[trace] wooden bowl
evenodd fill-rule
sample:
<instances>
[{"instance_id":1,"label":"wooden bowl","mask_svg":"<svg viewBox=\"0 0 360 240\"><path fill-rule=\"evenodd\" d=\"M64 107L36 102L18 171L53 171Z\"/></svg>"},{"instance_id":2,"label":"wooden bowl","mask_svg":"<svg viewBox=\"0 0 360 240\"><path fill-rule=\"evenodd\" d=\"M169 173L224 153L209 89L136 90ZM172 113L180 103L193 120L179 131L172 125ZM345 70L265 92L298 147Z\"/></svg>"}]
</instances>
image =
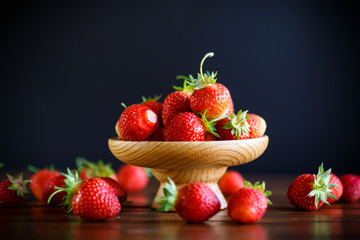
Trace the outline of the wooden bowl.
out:
<instances>
[{"instance_id":1,"label":"wooden bowl","mask_svg":"<svg viewBox=\"0 0 360 240\"><path fill-rule=\"evenodd\" d=\"M221 209L227 208L227 203L218 186L218 181L226 171L229 166L234 166L244 164L254 160L260 156L268 146L269 138L265 135L264 137L244 140L218 141L188 142L171 142L149 141L123 141L116 138L109 138L108 145L113 155L121 161L127 164L150 168L154 176L160 183L159 189L152 204L153 209L159 207L155 200L160 196L164 196L162 190L167 179L169 177L174 181L178 188L180 188L190 182L202 182L207 184L215 193L218 197L221 203Z\"/></svg>"}]
</instances>

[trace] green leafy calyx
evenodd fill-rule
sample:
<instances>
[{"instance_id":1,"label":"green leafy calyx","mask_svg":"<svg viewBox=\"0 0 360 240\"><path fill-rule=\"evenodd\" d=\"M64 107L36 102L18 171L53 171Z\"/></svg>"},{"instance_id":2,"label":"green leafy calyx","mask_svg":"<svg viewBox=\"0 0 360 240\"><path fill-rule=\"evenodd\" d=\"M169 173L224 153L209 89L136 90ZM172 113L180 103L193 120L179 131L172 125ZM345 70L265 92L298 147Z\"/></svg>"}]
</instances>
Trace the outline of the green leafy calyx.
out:
<instances>
[{"instance_id":1,"label":"green leafy calyx","mask_svg":"<svg viewBox=\"0 0 360 240\"><path fill-rule=\"evenodd\" d=\"M160 95L156 95L153 97L146 97L142 96L142 102L139 104L142 104L148 101L155 101L155 102L159 100L162 96Z\"/></svg>"},{"instance_id":2,"label":"green leafy calyx","mask_svg":"<svg viewBox=\"0 0 360 240\"><path fill-rule=\"evenodd\" d=\"M327 196L328 196L334 199L338 199L331 193L332 191L333 190L329 188L332 188L337 186L336 184L332 184L330 183L331 175L330 177L331 171L331 169L328 169L325 173L324 171L323 162L319 167L317 175L314 175L314 189L307 195L310 197L314 197L315 195L315 205L317 209L319 204L320 200L327 204L328 205L330 205L327 200Z\"/></svg>"},{"instance_id":3,"label":"green leafy calyx","mask_svg":"<svg viewBox=\"0 0 360 240\"><path fill-rule=\"evenodd\" d=\"M31 182L31 180L23 180L23 173L20 174L14 177L8 174L7 175L8 178L11 183L11 184L8 188L9 190L13 190L16 191L17 195L23 197L25 193L28 193L28 191L26 187L26 184Z\"/></svg>"},{"instance_id":4,"label":"green leafy calyx","mask_svg":"<svg viewBox=\"0 0 360 240\"><path fill-rule=\"evenodd\" d=\"M175 205L176 200L178 191L177 192L177 188L174 182L171 178L168 177L168 182L165 183L165 187L163 188L163 192L164 196L162 196L156 199L156 201L160 206L161 207L157 209L157 211L162 212L166 212L173 208Z\"/></svg>"},{"instance_id":5,"label":"green leafy calyx","mask_svg":"<svg viewBox=\"0 0 360 240\"><path fill-rule=\"evenodd\" d=\"M253 184L252 185L249 181L245 180L244 181L244 187L247 187L256 189L262 193L267 199L268 204L270 204L271 206L272 202L268 199L269 195L270 197L272 193L271 191L265 191L265 182L263 181L262 183L258 182L256 182Z\"/></svg>"},{"instance_id":6,"label":"green leafy calyx","mask_svg":"<svg viewBox=\"0 0 360 240\"><path fill-rule=\"evenodd\" d=\"M111 163L105 164L101 159L96 163L89 161L86 159L82 157L77 157L75 161L76 163L76 165L79 170L80 171L86 169L87 173L86 171L88 177L109 177L113 175L115 173L112 167Z\"/></svg>"},{"instance_id":7,"label":"green leafy calyx","mask_svg":"<svg viewBox=\"0 0 360 240\"><path fill-rule=\"evenodd\" d=\"M232 113L228 118L230 121L226 123L223 127L223 129L231 129L231 134L235 134L238 139L240 139L240 135L243 134L247 135L249 133L250 127L250 126L247 121L249 118L249 116L247 114L248 110L246 111L244 111L240 110L236 115Z\"/></svg>"}]
</instances>

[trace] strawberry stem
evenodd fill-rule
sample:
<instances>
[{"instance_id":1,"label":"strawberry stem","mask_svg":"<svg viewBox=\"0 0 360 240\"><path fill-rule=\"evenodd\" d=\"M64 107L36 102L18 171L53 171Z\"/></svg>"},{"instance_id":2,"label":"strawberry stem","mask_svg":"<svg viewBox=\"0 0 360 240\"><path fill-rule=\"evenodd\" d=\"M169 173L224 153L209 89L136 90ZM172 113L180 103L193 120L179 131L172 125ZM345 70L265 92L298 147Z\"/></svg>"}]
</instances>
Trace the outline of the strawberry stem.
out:
<instances>
[{"instance_id":1,"label":"strawberry stem","mask_svg":"<svg viewBox=\"0 0 360 240\"><path fill-rule=\"evenodd\" d=\"M211 57L215 56L214 55L214 53L212 52L210 52L206 54L201 61L200 66L200 75L202 80L205 85L206 83L205 76L204 78L202 67L203 69L203 64L206 58Z\"/></svg>"}]
</instances>

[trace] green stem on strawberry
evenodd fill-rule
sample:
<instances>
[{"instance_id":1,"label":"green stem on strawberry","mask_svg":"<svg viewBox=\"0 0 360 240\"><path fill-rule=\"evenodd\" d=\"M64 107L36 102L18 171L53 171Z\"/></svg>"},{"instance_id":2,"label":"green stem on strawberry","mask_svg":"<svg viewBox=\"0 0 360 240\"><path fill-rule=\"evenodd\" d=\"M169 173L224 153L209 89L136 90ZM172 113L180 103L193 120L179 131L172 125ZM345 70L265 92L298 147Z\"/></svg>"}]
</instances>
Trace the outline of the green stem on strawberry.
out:
<instances>
[{"instance_id":1,"label":"green stem on strawberry","mask_svg":"<svg viewBox=\"0 0 360 240\"><path fill-rule=\"evenodd\" d=\"M177 188L174 182L171 178L168 177L168 182L165 183L165 187L163 189L164 196L157 198L156 200L160 206L161 207L157 209L157 211L162 212L167 212L175 206L175 203L178 191L177 192Z\"/></svg>"},{"instance_id":2,"label":"green stem on strawberry","mask_svg":"<svg viewBox=\"0 0 360 240\"><path fill-rule=\"evenodd\" d=\"M163 96L159 95L155 95L154 97L148 97L142 96L142 102L139 104L142 104L148 101L157 101Z\"/></svg>"},{"instance_id":3,"label":"green stem on strawberry","mask_svg":"<svg viewBox=\"0 0 360 240\"><path fill-rule=\"evenodd\" d=\"M245 180L244 181L244 187L247 187L256 189L260 191L267 199L268 204L270 204L271 206L272 203L268 197L271 196L272 192L270 191L265 191L265 184L264 180L260 185L260 182L256 182L253 184L252 185L249 181Z\"/></svg>"},{"instance_id":4,"label":"green stem on strawberry","mask_svg":"<svg viewBox=\"0 0 360 240\"><path fill-rule=\"evenodd\" d=\"M242 133L247 134L249 133L250 129L250 127L247 121L250 116L247 115L248 109L247 111L243 111L241 110L235 115L236 114L231 114L228 118L230 121L226 123L223 127L223 129L231 129L231 133L234 134L236 134L236 136L239 140L239 138Z\"/></svg>"},{"instance_id":5,"label":"green stem on strawberry","mask_svg":"<svg viewBox=\"0 0 360 240\"><path fill-rule=\"evenodd\" d=\"M202 67L203 69L203 64L206 58L211 57L215 56L214 55L214 53L212 52L210 52L206 54L201 61L200 66L200 75L204 85L205 83L206 85L206 81L203 73Z\"/></svg>"},{"instance_id":6,"label":"green stem on strawberry","mask_svg":"<svg viewBox=\"0 0 360 240\"><path fill-rule=\"evenodd\" d=\"M12 185L9 187L8 188L8 189L16 191L17 195L23 197L25 193L29 193L29 192L26 187L26 184L31 182L31 180L23 180L23 173L20 173L20 174L14 177L8 174L7 175L8 178Z\"/></svg>"}]
</instances>

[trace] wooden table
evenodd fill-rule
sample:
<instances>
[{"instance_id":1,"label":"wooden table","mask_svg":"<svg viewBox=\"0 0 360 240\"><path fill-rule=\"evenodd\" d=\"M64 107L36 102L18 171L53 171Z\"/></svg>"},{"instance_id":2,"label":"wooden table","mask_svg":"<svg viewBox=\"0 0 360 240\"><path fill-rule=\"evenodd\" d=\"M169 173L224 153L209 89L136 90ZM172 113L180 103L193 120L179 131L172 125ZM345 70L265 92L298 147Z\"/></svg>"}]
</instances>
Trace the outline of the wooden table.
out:
<instances>
[{"instance_id":1,"label":"wooden table","mask_svg":"<svg viewBox=\"0 0 360 240\"><path fill-rule=\"evenodd\" d=\"M132 206L123 206L119 216L115 219L103 222L89 222L83 221L71 214L67 214L59 208L46 206L40 202L31 197L19 208L0 208L0 239L52 239L87 239L149 239L153 240L162 239L194 239L198 240L225 239L254 239L258 240L273 239L360 239L360 201L352 204L339 202L332 205L323 207L317 211L311 212L297 210L287 201L286 190L293 176L285 176L243 175L252 182L265 180L267 184L267 189L272 190L273 194L270 198L273 203L260 221L255 224L242 225L232 222L227 215L226 209L220 212L208 221L202 224L190 224L183 221L175 212L167 213L158 213L149 207L159 184L153 178L146 190L129 196L129 200L133 201Z\"/></svg>"}]
</instances>

